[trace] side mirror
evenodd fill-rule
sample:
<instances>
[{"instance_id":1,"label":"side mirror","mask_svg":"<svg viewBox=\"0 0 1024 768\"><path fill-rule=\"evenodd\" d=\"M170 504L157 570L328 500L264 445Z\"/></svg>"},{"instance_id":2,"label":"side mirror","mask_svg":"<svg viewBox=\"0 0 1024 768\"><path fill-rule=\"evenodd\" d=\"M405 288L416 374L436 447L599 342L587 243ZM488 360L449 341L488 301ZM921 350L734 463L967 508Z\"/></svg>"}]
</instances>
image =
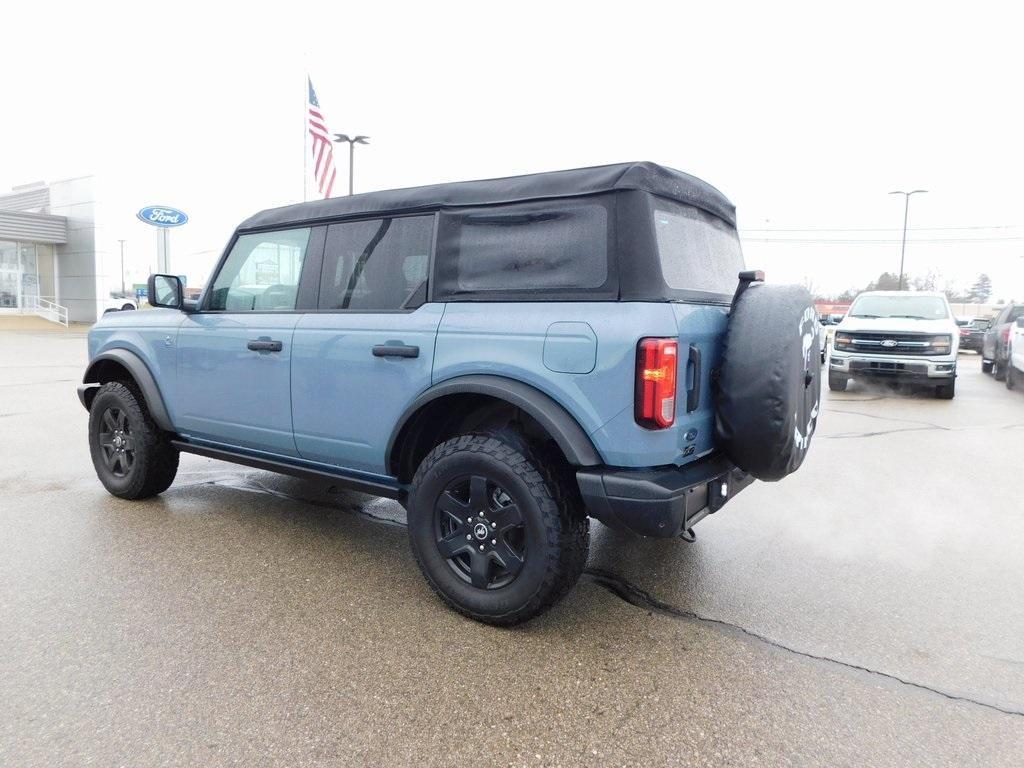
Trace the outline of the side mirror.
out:
<instances>
[{"instance_id":1,"label":"side mirror","mask_svg":"<svg viewBox=\"0 0 1024 768\"><path fill-rule=\"evenodd\" d=\"M182 309L184 304L183 289L180 279L176 276L163 274L149 275L147 287L148 301L151 306L178 309Z\"/></svg>"}]
</instances>

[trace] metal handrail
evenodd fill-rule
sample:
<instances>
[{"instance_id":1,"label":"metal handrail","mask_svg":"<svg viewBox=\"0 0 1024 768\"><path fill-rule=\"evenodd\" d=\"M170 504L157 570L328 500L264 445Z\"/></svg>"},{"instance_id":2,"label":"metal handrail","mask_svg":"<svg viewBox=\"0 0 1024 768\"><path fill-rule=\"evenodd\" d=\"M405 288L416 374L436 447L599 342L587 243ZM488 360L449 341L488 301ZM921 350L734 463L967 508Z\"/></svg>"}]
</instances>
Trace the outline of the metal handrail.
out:
<instances>
[{"instance_id":1,"label":"metal handrail","mask_svg":"<svg viewBox=\"0 0 1024 768\"><path fill-rule=\"evenodd\" d=\"M30 297L30 303L27 309L44 318L57 323L65 327L69 326L68 312L67 308L41 296Z\"/></svg>"}]
</instances>

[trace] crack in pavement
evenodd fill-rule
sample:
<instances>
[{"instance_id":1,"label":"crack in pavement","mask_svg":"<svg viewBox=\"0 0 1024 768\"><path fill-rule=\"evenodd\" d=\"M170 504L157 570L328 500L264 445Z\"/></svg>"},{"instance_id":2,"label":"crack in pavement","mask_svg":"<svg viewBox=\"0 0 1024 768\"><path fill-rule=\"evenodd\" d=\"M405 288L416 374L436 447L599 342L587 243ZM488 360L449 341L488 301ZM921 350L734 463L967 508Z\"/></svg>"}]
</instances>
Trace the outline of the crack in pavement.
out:
<instances>
[{"instance_id":1,"label":"crack in pavement","mask_svg":"<svg viewBox=\"0 0 1024 768\"><path fill-rule=\"evenodd\" d=\"M931 431L935 428L927 426L911 427L896 429L865 432L855 432L841 433L830 435L821 435L820 439L852 439L870 437L898 433L922 431Z\"/></svg>"},{"instance_id":2,"label":"crack in pavement","mask_svg":"<svg viewBox=\"0 0 1024 768\"><path fill-rule=\"evenodd\" d=\"M907 419L862 412L827 408L827 412L856 415L879 420L920 425L939 430L946 431L955 431L953 428L947 427L923 420Z\"/></svg>"},{"instance_id":3,"label":"crack in pavement","mask_svg":"<svg viewBox=\"0 0 1024 768\"><path fill-rule=\"evenodd\" d=\"M700 615L695 612L679 608L662 601L613 572L598 568L587 568L584 572L594 583L635 607L651 610L678 620L698 622L728 629L783 651L802 657L835 665L882 678L934 694L950 700L976 705L1008 715L1024 717L1024 710L1009 709L993 703L951 693L927 685L902 678L896 675L826 656L819 655L797 649L736 624L720 619Z\"/></svg>"},{"instance_id":4,"label":"crack in pavement","mask_svg":"<svg viewBox=\"0 0 1024 768\"><path fill-rule=\"evenodd\" d=\"M924 691L949 700L978 706L1007 715L1024 717L1024 710L1011 709L994 703L952 693L885 672L842 660L798 649L729 621L706 616L664 602L616 573L604 569L587 567L582 574L602 588L630 605L655 612L682 621L689 621L723 628L790 654L860 672ZM269 488L251 478L226 473L220 477L172 487L176 489L205 486L220 486L251 493L264 493L275 497L335 510L341 505L325 503ZM396 527L407 527L407 523L370 513L353 505L346 508L357 516Z\"/></svg>"}]
</instances>

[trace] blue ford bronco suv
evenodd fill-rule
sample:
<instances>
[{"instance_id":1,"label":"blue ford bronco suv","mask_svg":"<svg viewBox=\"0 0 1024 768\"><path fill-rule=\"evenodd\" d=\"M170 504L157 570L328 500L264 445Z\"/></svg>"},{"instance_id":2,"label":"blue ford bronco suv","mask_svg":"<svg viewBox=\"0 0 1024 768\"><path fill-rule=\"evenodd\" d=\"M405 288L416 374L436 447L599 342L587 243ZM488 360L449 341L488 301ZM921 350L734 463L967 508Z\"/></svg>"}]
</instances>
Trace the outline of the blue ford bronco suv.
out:
<instances>
[{"instance_id":1,"label":"blue ford bronco suv","mask_svg":"<svg viewBox=\"0 0 1024 768\"><path fill-rule=\"evenodd\" d=\"M89 445L96 472L109 493L128 499L152 498L172 485L181 451L317 480L399 500L407 508L410 545L429 584L452 608L493 625L519 623L547 609L572 586L586 565L590 516L614 528L654 537L691 537L691 527L756 479L776 481L800 467L815 428L820 388L820 337L811 298L800 287L767 285L760 273L745 271L731 203L713 187L691 176L650 163L634 163L369 193L262 211L239 225L198 302L185 301L178 277L151 275L148 301L159 310L106 314L88 334L90 361L78 394L89 413Z\"/></svg>"}]
</instances>

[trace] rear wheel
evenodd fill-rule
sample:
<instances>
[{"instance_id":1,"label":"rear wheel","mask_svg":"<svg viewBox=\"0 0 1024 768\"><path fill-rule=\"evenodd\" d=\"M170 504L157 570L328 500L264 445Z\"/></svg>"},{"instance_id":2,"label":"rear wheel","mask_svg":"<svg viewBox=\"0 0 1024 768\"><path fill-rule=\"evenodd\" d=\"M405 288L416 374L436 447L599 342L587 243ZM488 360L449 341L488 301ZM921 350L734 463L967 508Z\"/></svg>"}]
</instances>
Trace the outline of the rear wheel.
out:
<instances>
[{"instance_id":1,"label":"rear wheel","mask_svg":"<svg viewBox=\"0 0 1024 768\"><path fill-rule=\"evenodd\" d=\"M89 423L89 439L90 451L95 470L100 481L111 494L128 499L143 499L159 494L168 488L174 480L178 466L179 452L171 446L166 436L153 421L146 410L142 399L132 387L120 382L110 382L100 387L91 404Z\"/></svg>"},{"instance_id":2,"label":"rear wheel","mask_svg":"<svg viewBox=\"0 0 1024 768\"><path fill-rule=\"evenodd\" d=\"M457 436L435 447L422 462L415 475L409 501L409 533L412 549L429 584L449 606L469 617L489 624L508 625L525 621L545 611L572 587L585 567L588 544L588 521L574 489L546 462L538 462L517 439L502 434Z\"/></svg>"},{"instance_id":3,"label":"rear wheel","mask_svg":"<svg viewBox=\"0 0 1024 768\"><path fill-rule=\"evenodd\" d=\"M996 381L1004 381L1006 376L1006 367L1005 363L997 359L993 363L993 374Z\"/></svg>"},{"instance_id":4,"label":"rear wheel","mask_svg":"<svg viewBox=\"0 0 1024 768\"><path fill-rule=\"evenodd\" d=\"M846 391L848 381L848 377L835 374L830 371L828 377L828 383L830 391L841 392Z\"/></svg>"}]
</instances>

